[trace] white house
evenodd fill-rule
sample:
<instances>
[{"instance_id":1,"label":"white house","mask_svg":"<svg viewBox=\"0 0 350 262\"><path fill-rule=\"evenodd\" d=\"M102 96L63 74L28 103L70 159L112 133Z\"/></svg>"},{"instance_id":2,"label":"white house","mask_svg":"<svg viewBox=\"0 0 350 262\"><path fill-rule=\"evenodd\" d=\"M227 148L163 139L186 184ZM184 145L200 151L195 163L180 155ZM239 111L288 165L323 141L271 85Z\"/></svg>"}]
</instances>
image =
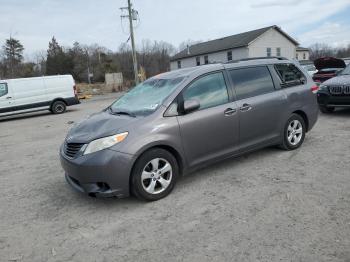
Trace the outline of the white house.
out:
<instances>
[{"instance_id":1,"label":"white house","mask_svg":"<svg viewBox=\"0 0 350 262\"><path fill-rule=\"evenodd\" d=\"M300 61L304 61L309 60L310 54L310 52L308 48L301 47L297 47L296 50L296 59Z\"/></svg>"},{"instance_id":2,"label":"white house","mask_svg":"<svg viewBox=\"0 0 350 262\"><path fill-rule=\"evenodd\" d=\"M296 40L283 31L278 26L274 25L274 26L267 27L222 38L209 41L189 46L184 50L173 56L170 61L170 68L171 70L218 62L227 62L232 60L236 60L253 57L280 56L292 59L296 59L296 50L299 44Z\"/></svg>"}]
</instances>

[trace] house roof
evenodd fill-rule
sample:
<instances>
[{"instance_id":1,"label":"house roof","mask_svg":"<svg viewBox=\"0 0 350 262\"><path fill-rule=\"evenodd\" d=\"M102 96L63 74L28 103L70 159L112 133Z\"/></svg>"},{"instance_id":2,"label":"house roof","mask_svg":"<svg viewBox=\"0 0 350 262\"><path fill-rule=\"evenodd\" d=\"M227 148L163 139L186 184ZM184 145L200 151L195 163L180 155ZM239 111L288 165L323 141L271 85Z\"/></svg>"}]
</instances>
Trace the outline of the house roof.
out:
<instances>
[{"instance_id":1,"label":"house roof","mask_svg":"<svg viewBox=\"0 0 350 262\"><path fill-rule=\"evenodd\" d=\"M302 47L298 46L296 49L296 51L309 51L309 48Z\"/></svg>"},{"instance_id":2,"label":"house roof","mask_svg":"<svg viewBox=\"0 0 350 262\"><path fill-rule=\"evenodd\" d=\"M187 48L183 50L175 55L169 60L174 61L183 58L196 56L209 53L231 49L248 46L249 43L253 41L261 35L271 29L275 29L278 31L296 45L298 45L298 42L279 28L277 25L271 26L254 30L238 34L217 39L205 42L204 42L189 46L189 54Z\"/></svg>"}]
</instances>

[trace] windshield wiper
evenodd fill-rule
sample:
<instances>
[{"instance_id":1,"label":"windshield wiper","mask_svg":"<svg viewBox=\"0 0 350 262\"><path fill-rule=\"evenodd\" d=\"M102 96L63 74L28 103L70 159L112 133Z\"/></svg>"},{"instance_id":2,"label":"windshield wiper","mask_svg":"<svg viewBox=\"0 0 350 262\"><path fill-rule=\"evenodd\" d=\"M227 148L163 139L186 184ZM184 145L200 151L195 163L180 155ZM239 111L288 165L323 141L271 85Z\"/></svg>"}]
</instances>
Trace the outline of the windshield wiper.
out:
<instances>
[{"instance_id":1,"label":"windshield wiper","mask_svg":"<svg viewBox=\"0 0 350 262\"><path fill-rule=\"evenodd\" d=\"M136 115L130 112L124 111L115 111L110 107L109 106L109 110L112 115L127 115L132 117L136 117Z\"/></svg>"}]
</instances>

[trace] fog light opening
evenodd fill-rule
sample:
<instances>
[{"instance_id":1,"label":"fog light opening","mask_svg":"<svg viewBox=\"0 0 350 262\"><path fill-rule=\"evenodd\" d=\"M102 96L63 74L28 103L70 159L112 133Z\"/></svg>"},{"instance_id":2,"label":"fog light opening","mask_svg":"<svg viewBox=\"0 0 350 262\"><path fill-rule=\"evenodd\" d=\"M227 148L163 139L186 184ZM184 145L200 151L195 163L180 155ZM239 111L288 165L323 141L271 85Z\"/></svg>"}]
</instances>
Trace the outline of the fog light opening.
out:
<instances>
[{"instance_id":1,"label":"fog light opening","mask_svg":"<svg viewBox=\"0 0 350 262\"><path fill-rule=\"evenodd\" d=\"M110 189L109 185L106 183L102 182L98 182L96 183L98 187L99 187L101 191L106 191Z\"/></svg>"},{"instance_id":2,"label":"fog light opening","mask_svg":"<svg viewBox=\"0 0 350 262\"><path fill-rule=\"evenodd\" d=\"M89 193L88 195L91 197L96 198L96 193Z\"/></svg>"}]
</instances>

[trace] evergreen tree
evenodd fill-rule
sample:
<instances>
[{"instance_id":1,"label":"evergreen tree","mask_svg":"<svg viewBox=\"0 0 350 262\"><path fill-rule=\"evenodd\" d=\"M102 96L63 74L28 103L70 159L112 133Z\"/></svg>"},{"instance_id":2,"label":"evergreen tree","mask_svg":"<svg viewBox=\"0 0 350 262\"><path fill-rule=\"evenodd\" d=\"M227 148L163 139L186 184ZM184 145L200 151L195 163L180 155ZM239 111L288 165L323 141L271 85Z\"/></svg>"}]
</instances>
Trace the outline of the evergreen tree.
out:
<instances>
[{"instance_id":1,"label":"evergreen tree","mask_svg":"<svg viewBox=\"0 0 350 262\"><path fill-rule=\"evenodd\" d=\"M3 47L4 57L5 59L4 64L7 69L8 69L9 75L11 77L15 77L17 74L18 68L21 63L23 59L23 54L24 48L20 41L11 37L9 38L11 39L7 39L4 46Z\"/></svg>"},{"instance_id":2,"label":"evergreen tree","mask_svg":"<svg viewBox=\"0 0 350 262\"><path fill-rule=\"evenodd\" d=\"M63 48L59 45L54 36L51 41L49 43L49 47L47 51L46 72L47 75L66 74L72 74L73 69L74 65L73 60L70 54L69 53L65 53Z\"/></svg>"}]
</instances>

